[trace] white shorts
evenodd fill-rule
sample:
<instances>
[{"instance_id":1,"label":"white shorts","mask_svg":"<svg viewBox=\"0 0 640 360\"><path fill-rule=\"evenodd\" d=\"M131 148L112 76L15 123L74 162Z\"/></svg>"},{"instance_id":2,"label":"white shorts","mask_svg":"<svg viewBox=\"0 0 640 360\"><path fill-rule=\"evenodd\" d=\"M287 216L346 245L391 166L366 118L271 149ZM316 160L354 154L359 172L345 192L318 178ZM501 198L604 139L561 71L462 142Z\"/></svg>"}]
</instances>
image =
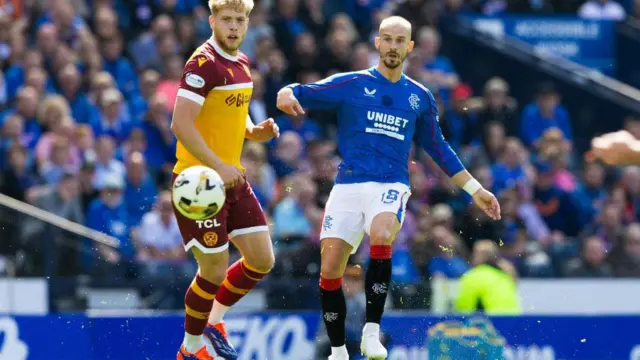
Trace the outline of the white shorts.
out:
<instances>
[{"instance_id":1,"label":"white shorts","mask_svg":"<svg viewBox=\"0 0 640 360\"><path fill-rule=\"evenodd\" d=\"M404 219L407 201L411 193L409 187L402 183L385 183L368 182L364 183L344 184L336 184L332 189L326 205L320 238L341 238L353 247L352 253L356 252L363 238L365 231L368 235L374 216L384 212L390 212L396 214L401 225Z\"/></svg>"}]
</instances>

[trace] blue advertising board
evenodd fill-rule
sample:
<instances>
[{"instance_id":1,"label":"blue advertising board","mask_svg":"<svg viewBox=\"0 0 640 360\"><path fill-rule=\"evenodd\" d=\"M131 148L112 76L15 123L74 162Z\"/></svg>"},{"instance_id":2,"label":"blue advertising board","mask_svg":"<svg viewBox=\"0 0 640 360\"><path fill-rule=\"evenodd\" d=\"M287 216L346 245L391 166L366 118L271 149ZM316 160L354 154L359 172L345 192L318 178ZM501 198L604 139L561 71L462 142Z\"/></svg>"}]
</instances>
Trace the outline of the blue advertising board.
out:
<instances>
[{"instance_id":1,"label":"blue advertising board","mask_svg":"<svg viewBox=\"0 0 640 360\"><path fill-rule=\"evenodd\" d=\"M607 75L613 75L615 68L615 22L607 20L588 20L575 17L531 17L509 16L490 17L486 16L464 16L477 29L491 34L498 37L506 36L518 39L533 46L538 53L547 53L561 56L584 66L596 69Z\"/></svg>"},{"instance_id":2,"label":"blue advertising board","mask_svg":"<svg viewBox=\"0 0 640 360\"><path fill-rule=\"evenodd\" d=\"M89 317L81 315L54 315L38 317L0 315L0 360L116 360L173 360L183 336L183 318L177 315L142 317ZM508 345L504 356L508 360L640 360L640 316L524 316L520 317L496 317L491 319L497 331L505 337ZM315 359L315 338L321 323L319 313L259 313L228 316L227 323L231 340L239 350L241 360L302 360ZM389 360L428 360L426 329L446 319L419 313L393 313L385 316L382 326L384 333L389 336Z\"/></svg>"}]
</instances>

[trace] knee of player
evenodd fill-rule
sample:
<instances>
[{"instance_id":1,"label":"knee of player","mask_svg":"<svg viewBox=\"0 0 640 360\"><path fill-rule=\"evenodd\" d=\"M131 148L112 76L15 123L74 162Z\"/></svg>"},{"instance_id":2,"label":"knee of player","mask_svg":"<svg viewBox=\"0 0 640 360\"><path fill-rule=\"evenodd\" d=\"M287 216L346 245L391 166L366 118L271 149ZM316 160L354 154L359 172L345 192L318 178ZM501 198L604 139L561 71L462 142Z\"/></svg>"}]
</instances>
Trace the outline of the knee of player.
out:
<instances>
[{"instance_id":1,"label":"knee of player","mask_svg":"<svg viewBox=\"0 0 640 360\"><path fill-rule=\"evenodd\" d=\"M326 279L333 279L342 278L343 274L342 270L341 272L341 267L333 263L329 262L323 262L321 265L320 274L321 278Z\"/></svg>"},{"instance_id":2,"label":"knee of player","mask_svg":"<svg viewBox=\"0 0 640 360\"><path fill-rule=\"evenodd\" d=\"M273 268L275 263L275 259L273 253L269 253L263 255L258 258L252 259L244 259L246 266L253 270L257 272L264 273L269 273Z\"/></svg>"},{"instance_id":3,"label":"knee of player","mask_svg":"<svg viewBox=\"0 0 640 360\"><path fill-rule=\"evenodd\" d=\"M372 229L370 233L370 241L371 245L391 245L394 239L394 235L392 229L380 228Z\"/></svg>"},{"instance_id":4,"label":"knee of player","mask_svg":"<svg viewBox=\"0 0 640 360\"><path fill-rule=\"evenodd\" d=\"M220 285L224 281L226 274L227 264L221 262L217 263L199 264L199 268L198 272L199 276L210 282L214 284Z\"/></svg>"}]
</instances>

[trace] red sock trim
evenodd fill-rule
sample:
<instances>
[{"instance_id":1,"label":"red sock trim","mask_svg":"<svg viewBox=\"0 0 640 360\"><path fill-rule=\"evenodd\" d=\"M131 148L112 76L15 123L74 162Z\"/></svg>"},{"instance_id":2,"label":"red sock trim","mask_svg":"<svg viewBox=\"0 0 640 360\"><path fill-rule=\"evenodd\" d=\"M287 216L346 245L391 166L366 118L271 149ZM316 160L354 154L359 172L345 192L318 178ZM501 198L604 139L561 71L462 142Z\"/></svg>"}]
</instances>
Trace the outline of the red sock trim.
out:
<instances>
[{"instance_id":1,"label":"red sock trim","mask_svg":"<svg viewBox=\"0 0 640 360\"><path fill-rule=\"evenodd\" d=\"M341 278L329 279L322 277L320 279L320 288L327 291L334 291L339 289L342 285L342 280L343 282L342 276Z\"/></svg>"},{"instance_id":2,"label":"red sock trim","mask_svg":"<svg viewBox=\"0 0 640 360\"><path fill-rule=\"evenodd\" d=\"M390 259L391 259L392 255L392 247L389 245L372 245L370 248L370 255L371 259L385 260Z\"/></svg>"}]
</instances>

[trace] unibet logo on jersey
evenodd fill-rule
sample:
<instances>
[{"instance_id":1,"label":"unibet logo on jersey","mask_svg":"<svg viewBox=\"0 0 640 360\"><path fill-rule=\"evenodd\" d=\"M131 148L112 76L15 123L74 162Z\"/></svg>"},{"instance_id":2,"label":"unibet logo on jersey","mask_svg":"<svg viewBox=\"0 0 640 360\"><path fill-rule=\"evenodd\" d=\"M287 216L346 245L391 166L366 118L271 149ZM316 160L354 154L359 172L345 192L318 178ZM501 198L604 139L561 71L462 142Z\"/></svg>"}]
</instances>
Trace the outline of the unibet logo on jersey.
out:
<instances>
[{"instance_id":1,"label":"unibet logo on jersey","mask_svg":"<svg viewBox=\"0 0 640 360\"><path fill-rule=\"evenodd\" d=\"M405 140L405 135L399 133L399 131L405 128L409 120L401 117L375 111L367 111L367 119L374 122L374 128L368 127L364 130L368 133L373 133L385 135L400 140Z\"/></svg>"},{"instance_id":2,"label":"unibet logo on jersey","mask_svg":"<svg viewBox=\"0 0 640 360\"><path fill-rule=\"evenodd\" d=\"M230 95L225 99L225 103L229 106L233 106L235 104L237 108L238 107L242 107L244 105L248 104L250 100L250 96L244 93L237 93L239 94L234 94Z\"/></svg>"}]
</instances>

